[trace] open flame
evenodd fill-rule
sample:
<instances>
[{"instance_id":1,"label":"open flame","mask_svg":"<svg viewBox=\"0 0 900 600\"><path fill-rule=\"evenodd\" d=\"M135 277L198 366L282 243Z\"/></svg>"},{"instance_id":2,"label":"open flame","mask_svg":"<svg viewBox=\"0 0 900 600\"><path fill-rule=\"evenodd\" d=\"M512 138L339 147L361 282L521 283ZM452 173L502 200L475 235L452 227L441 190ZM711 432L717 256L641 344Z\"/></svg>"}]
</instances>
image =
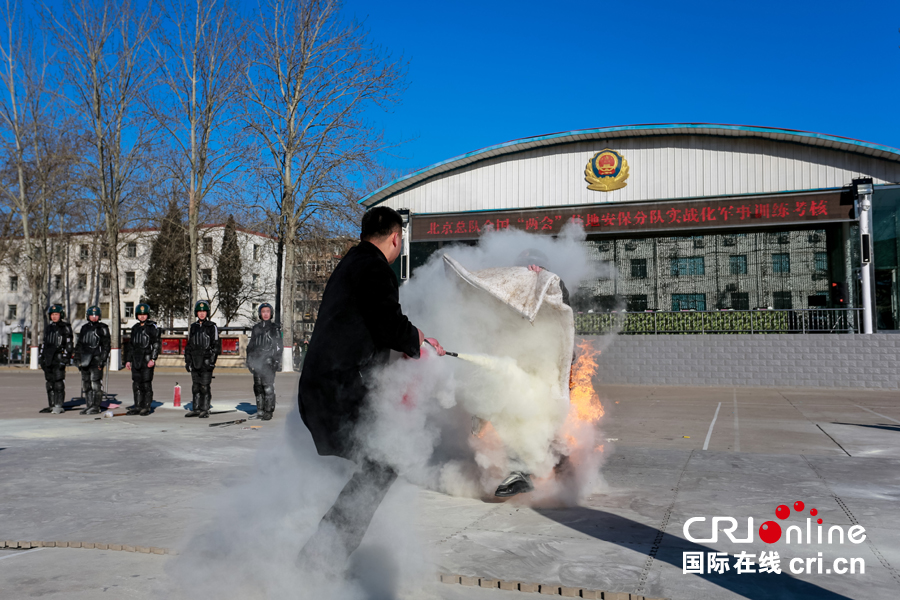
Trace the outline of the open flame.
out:
<instances>
[{"instance_id":1,"label":"open flame","mask_svg":"<svg viewBox=\"0 0 900 600\"><path fill-rule=\"evenodd\" d=\"M605 414L598 395L594 389L592 379L598 367L596 357L600 354L600 350L594 348L588 340L582 340L578 345L580 352L572 367L570 381L570 418L585 422L596 423Z\"/></svg>"}]
</instances>

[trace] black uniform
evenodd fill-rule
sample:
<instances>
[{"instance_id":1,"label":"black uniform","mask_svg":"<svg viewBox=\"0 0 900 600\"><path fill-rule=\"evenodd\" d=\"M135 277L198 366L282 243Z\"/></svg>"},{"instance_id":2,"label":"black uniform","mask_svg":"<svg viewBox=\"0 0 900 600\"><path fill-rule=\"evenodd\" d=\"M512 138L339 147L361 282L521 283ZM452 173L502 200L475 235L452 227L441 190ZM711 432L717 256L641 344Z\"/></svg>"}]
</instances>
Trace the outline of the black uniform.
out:
<instances>
[{"instance_id":1,"label":"black uniform","mask_svg":"<svg viewBox=\"0 0 900 600\"><path fill-rule=\"evenodd\" d=\"M253 326L247 349L247 364L253 375L254 383L254 392L257 406L258 414L270 418L275 408L276 399L274 386L275 372L280 370L283 348L282 331L270 320L261 320Z\"/></svg>"},{"instance_id":2,"label":"black uniform","mask_svg":"<svg viewBox=\"0 0 900 600\"><path fill-rule=\"evenodd\" d=\"M152 381L155 367L149 367L148 362L157 360L161 350L161 339L159 329L154 321L148 319L143 322L139 321L131 328L129 355L126 361L131 364L132 385L134 400L134 405L131 410L133 414L139 410L145 414L149 413L153 400Z\"/></svg>"},{"instance_id":3,"label":"black uniform","mask_svg":"<svg viewBox=\"0 0 900 600\"><path fill-rule=\"evenodd\" d=\"M343 456L360 462L360 468L345 486L315 534L304 547L298 560L308 568L330 569L330 565L321 563L321 548L328 544L329 530L335 532L347 557L358 547L378 506L397 475L391 467L369 459L355 447L353 434L367 395L368 371L385 365L392 349L419 358L418 331L401 311L398 282L384 254L372 243L364 241L348 252L338 265L326 285L315 331L306 354L299 384L299 402L302 419L312 434L319 454ZM332 566L342 561L328 559Z\"/></svg>"},{"instance_id":4,"label":"black uniform","mask_svg":"<svg viewBox=\"0 0 900 600\"><path fill-rule=\"evenodd\" d=\"M74 335L69 323L61 320L55 323L51 321L45 328L42 342L39 349L39 361L45 377L49 408L58 407L62 409L65 399L65 370L72 354L73 340Z\"/></svg>"},{"instance_id":5,"label":"black uniform","mask_svg":"<svg viewBox=\"0 0 900 600\"><path fill-rule=\"evenodd\" d=\"M76 347L75 356L76 364L81 372L82 384L82 395L85 399L86 406L81 414L95 414L99 412L103 394L102 389L102 382L103 370L110 354L110 333L107 325L99 321L93 323L89 320L80 330Z\"/></svg>"},{"instance_id":6,"label":"black uniform","mask_svg":"<svg viewBox=\"0 0 900 600\"><path fill-rule=\"evenodd\" d=\"M210 386L216 361L221 351L221 342L216 324L206 319L194 322L190 327L185 353L185 364L192 377L192 392L193 412L200 412L202 416L210 410L211 402L211 395Z\"/></svg>"}]
</instances>

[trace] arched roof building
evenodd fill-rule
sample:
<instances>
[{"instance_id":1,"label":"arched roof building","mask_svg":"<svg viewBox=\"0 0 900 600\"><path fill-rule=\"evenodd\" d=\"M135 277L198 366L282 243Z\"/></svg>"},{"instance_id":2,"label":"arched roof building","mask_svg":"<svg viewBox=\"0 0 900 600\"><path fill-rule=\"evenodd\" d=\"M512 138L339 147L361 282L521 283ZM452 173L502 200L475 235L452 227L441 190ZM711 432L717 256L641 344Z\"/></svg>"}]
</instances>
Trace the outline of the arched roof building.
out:
<instances>
[{"instance_id":1,"label":"arched roof building","mask_svg":"<svg viewBox=\"0 0 900 600\"><path fill-rule=\"evenodd\" d=\"M359 200L366 208L381 204L410 211L409 242L412 269L443 243L476 240L487 227L516 228L553 236L571 219L582 222L598 259L615 263L619 276L590 285L581 293L582 309L621 307L634 310L798 309L858 306L859 238L852 186L855 179L871 179L874 184L874 260L871 265L880 329L897 329L900 322L897 269L900 187L900 149L831 135L773 128L715 124L677 123L610 127L551 134L510 141L443 161L398 179Z\"/></svg>"}]
</instances>

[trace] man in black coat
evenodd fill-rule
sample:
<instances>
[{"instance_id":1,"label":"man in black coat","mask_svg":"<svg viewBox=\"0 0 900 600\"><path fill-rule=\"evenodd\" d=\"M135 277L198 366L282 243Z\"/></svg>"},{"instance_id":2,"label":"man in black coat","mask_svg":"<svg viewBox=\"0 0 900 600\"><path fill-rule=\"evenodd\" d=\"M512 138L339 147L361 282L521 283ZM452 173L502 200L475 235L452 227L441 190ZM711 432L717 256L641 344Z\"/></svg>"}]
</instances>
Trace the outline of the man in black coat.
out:
<instances>
[{"instance_id":1,"label":"man in black coat","mask_svg":"<svg viewBox=\"0 0 900 600\"><path fill-rule=\"evenodd\" d=\"M92 306L87 309L87 317L88 321L80 330L76 347L76 363L81 373L82 379L82 395L85 400L85 407L79 414L99 414L103 395L102 388L102 381L103 371L110 353L110 334L108 326L100 321L101 315L101 309L97 306Z\"/></svg>"},{"instance_id":2,"label":"man in black coat","mask_svg":"<svg viewBox=\"0 0 900 600\"><path fill-rule=\"evenodd\" d=\"M322 550L327 547L347 557L358 547L378 506L397 475L390 466L370 460L355 438L355 430L364 407L370 378L374 371L387 364L392 349L418 359L422 343L427 340L441 356L445 353L436 339L426 337L403 313L400 306L398 281L390 265L399 257L402 246L402 219L397 212L387 207L374 207L363 216L359 245L349 250L335 269L325 288L314 333L305 357L299 384L298 398L301 417L311 433L319 454L340 456L357 462L359 467L300 554L300 566L324 572L341 567L337 555Z\"/></svg>"},{"instance_id":3,"label":"man in black coat","mask_svg":"<svg viewBox=\"0 0 900 600\"><path fill-rule=\"evenodd\" d=\"M65 373L66 367L72 355L73 335L71 326L63 319L64 313L62 306L55 304L49 307L48 311L50 322L45 326L42 343L39 348L39 363L44 373L49 406L39 411L43 413L63 414L64 410L65 392Z\"/></svg>"}]
</instances>

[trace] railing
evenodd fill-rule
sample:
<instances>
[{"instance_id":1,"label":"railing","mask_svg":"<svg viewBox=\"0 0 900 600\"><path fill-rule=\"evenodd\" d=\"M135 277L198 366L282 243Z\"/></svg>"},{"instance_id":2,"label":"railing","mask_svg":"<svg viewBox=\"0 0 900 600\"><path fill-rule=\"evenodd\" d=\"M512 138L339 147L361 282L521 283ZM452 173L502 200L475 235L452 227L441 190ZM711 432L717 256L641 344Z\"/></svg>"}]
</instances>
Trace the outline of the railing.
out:
<instances>
[{"instance_id":1,"label":"railing","mask_svg":"<svg viewBox=\"0 0 900 600\"><path fill-rule=\"evenodd\" d=\"M771 309L749 310L618 312L600 313L575 313L576 334L583 335L615 333L624 334L744 334L775 333L860 333L861 308L842 308L832 309L823 308L819 309Z\"/></svg>"}]
</instances>

